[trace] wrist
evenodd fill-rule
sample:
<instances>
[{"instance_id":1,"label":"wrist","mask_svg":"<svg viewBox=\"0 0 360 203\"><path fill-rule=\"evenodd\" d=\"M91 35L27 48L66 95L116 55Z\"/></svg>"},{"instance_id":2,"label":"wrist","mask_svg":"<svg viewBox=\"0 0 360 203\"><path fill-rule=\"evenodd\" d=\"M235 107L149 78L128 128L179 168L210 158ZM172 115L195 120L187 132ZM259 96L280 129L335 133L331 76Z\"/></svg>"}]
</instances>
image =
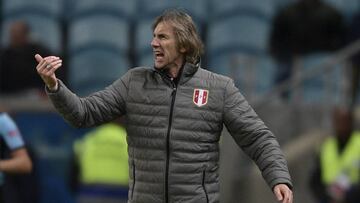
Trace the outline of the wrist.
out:
<instances>
[{"instance_id":1,"label":"wrist","mask_svg":"<svg viewBox=\"0 0 360 203\"><path fill-rule=\"evenodd\" d=\"M56 92L57 91L59 87L57 86L59 86L57 80L56 83L52 85L47 85L48 90L50 90L50 92Z\"/></svg>"}]
</instances>

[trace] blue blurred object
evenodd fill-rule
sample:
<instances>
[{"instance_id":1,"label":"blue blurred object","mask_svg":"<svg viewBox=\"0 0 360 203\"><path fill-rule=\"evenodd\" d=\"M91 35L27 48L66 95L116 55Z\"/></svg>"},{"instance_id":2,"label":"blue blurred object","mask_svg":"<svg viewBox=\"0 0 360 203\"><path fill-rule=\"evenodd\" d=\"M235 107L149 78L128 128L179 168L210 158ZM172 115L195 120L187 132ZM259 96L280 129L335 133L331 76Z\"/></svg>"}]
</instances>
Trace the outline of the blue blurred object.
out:
<instances>
[{"instance_id":1,"label":"blue blurred object","mask_svg":"<svg viewBox=\"0 0 360 203\"><path fill-rule=\"evenodd\" d=\"M153 67L154 65L154 57L152 52L150 52L140 56L137 61L138 61L137 67L138 66Z\"/></svg>"},{"instance_id":2,"label":"blue blurred object","mask_svg":"<svg viewBox=\"0 0 360 203\"><path fill-rule=\"evenodd\" d=\"M49 176L45 177L42 181L42 187L47 189L46 193L43 193L41 201L41 203L75 203L75 199L74 198L69 191L66 184L64 179L59 177Z\"/></svg>"},{"instance_id":3,"label":"blue blurred object","mask_svg":"<svg viewBox=\"0 0 360 203\"><path fill-rule=\"evenodd\" d=\"M217 19L222 18L225 16L229 16L247 13L248 14L257 15L267 19L271 19L274 14L275 10L276 3L275 0L250 0L252 1L246 0L211 0L210 3L211 15L212 19Z\"/></svg>"},{"instance_id":4,"label":"blue blurred object","mask_svg":"<svg viewBox=\"0 0 360 203\"><path fill-rule=\"evenodd\" d=\"M275 62L267 55L258 55L250 54L245 52L237 51L233 51L233 52L217 56L210 58L209 65L209 69L217 73L221 74L226 75L232 78L237 86L241 91L248 99L255 99L271 90L274 84L274 80L276 68Z\"/></svg>"},{"instance_id":5,"label":"blue blurred object","mask_svg":"<svg viewBox=\"0 0 360 203\"><path fill-rule=\"evenodd\" d=\"M82 95L86 95L93 92L104 88L109 85L117 79L121 77L128 69L130 65L127 56L120 52L116 52L112 50L102 49L89 49L84 51L73 54L69 60L69 83L72 88L77 94Z\"/></svg>"},{"instance_id":6,"label":"blue blurred object","mask_svg":"<svg viewBox=\"0 0 360 203\"><path fill-rule=\"evenodd\" d=\"M149 18L149 16L152 20L153 18L160 15L164 10L174 8L179 8L184 10L190 14L196 23L200 24L198 26L206 21L209 14L208 13L208 1L206 0L173 0L169 1L161 0L138 0L139 17L137 18Z\"/></svg>"},{"instance_id":7,"label":"blue blurred object","mask_svg":"<svg viewBox=\"0 0 360 203\"><path fill-rule=\"evenodd\" d=\"M31 13L40 14L40 15L49 17L54 18L58 18L62 15L64 2L66 0L45 0L47 1L41 0L2 0L2 8L3 14L2 12L3 17L18 15L18 14Z\"/></svg>"},{"instance_id":8,"label":"blue blurred object","mask_svg":"<svg viewBox=\"0 0 360 203\"><path fill-rule=\"evenodd\" d=\"M257 67L258 71L256 77L257 75L257 81L256 92L258 92L258 94L262 94L262 95L267 93L274 87L275 83L275 78L276 74L277 64L273 59L272 57L268 55L263 55L265 56L260 56L257 60Z\"/></svg>"},{"instance_id":9,"label":"blue blurred object","mask_svg":"<svg viewBox=\"0 0 360 203\"><path fill-rule=\"evenodd\" d=\"M267 47L272 17L274 14L276 5L272 0L266 1L258 0L250 1L228 0L210 0L211 16L208 26L208 30L206 39L208 55L210 58L218 54L225 54L228 52L239 51L254 54L262 54L267 51Z\"/></svg>"},{"instance_id":10,"label":"blue blurred object","mask_svg":"<svg viewBox=\"0 0 360 203\"><path fill-rule=\"evenodd\" d=\"M128 69L130 65L129 52L131 41L130 33L132 24L131 23L136 7L136 1L101 0L80 0L72 3L70 8L71 18L69 18L68 37L69 69L69 84L77 94L82 96L104 88L122 76Z\"/></svg>"},{"instance_id":11,"label":"blue blurred object","mask_svg":"<svg viewBox=\"0 0 360 203\"><path fill-rule=\"evenodd\" d=\"M69 180L69 171L72 149L72 144L74 140L92 129L76 129L67 124L56 112L15 112L13 117L23 135L27 145L33 149L37 165L36 165L35 169L37 169L36 173L39 178L40 186L41 203L73 203L69 187L66 182Z\"/></svg>"},{"instance_id":12,"label":"blue blurred object","mask_svg":"<svg viewBox=\"0 0 360 203\"><path fill-rule=\"evenodd\" d=\"M1 33L2 37L1 41L3 46L7 45L9 41L9 27L12 22L21 20L27 22L31 29L32 39L37 42L49 48L52 52L57 53L61 53L62 49L62 26L61 22L62 18L64 0L49 0L45 1L39 0L2 0L2 26Z\"/></svg>"},{"instance_id":13,"label":"blue blurred object","mask_svg":"<svg viewBox=\"0 0 360 203\"><path fill-rule=\"evenodd\" d=\"M271 58L267 55L267 51L271 21L275 6L274 1L262 1L258 0L254 1L222 0L224 1L215 0L211 0L211 19L208 25L208 30L206 38L207 46L207 54L209 62L209 69L221 74L226 75L234 79L235 83L244 95L250 100L255 99L269 91L273 85L275 69L275 65Z\"/></svg>"},{"instance_id":14,"label":"blue blurred object","mask_svg":"<svg viewBox=\"0 0 360 203\"><path fill-rule=\"evenodd\" d=\"M128 51L129 45L129 36L130 30L129 25L126 20L120 17L115 16L106 14L95 14L88 16L74 19L70 22L69 29L68 41L69 47L68 47L71 54L94 47L98 48L113 49L117 51L123 52L124 54Z\"/></svg>"},{"instance_id":15,"label":"blue blurred object","mask_svg":"<svg viewBox=\"0 0 360 203\"><path fill-rule=\"evenodd\" d=\"M215 55L225 53L234 50L236 51L239 50L256 54L261 54L267 51L267 46L269 35L270 27L270 23L266 20L255 16L247 15L238 15L223 19L214 21L209 25L207 39L208 53L211 58Z\"/></svg>"},{"instance_id":16,"label":"blue blurred object","mask_svg":"<svg viewBox=\"0 0 360 203\"><path fill-rule=\"evenodd\" d=\"M31 31L31 39L34 41L39 43L48 48L53 52L59 54L62 50L62 38L61 25L56 19L48 18L42 15L34 13L30 14L31 13L23 13L25 14L20 14L7 17L3 20L2 27L2 45L7 46L9 42L9 29L12 23L18 21L23 21L27 23L30 27Z\"/></svg>"},{"instance_id":17,"label":"blue blurred object","mask_svg":"<svg viewBox=\"0 0 360 203\"><path fill-rule=\"evenodd\" d=\"M354 14L358 13L360 10L360 1L358 0L324 0L325 3L327 3L340 11L347 21L351 21L350 20Z\"/></svg>"},{"instance_id":18,"label":"blue blurred object","mask_svg":"<svg viewBox=\"0 0 360 203\"><path fill-rule=\"evenodd\" d=\"M107 14L124 18L128 21L131 21L134 16L136 12L136 6L137 0L78 0L74 1L68 0L68 7L70 11L71 20L83 16L87 16L97 14Z\"/></svg>"},{"instance_id":19,"label":"blue blurred object","mask_svg":"<svg viewBox=\"0 0 360 203\"><path fill-rule=\"evenodd\" d=\"M326 61L331 57L330 53L318 52L320 53L316 53L305 55L300 57L296 63L298 74L302 76L307 73L313 71L324 66L329 69L322 71L322 74L307 78L303 81L298 89L294 90L299 92L296 99L300 99L302 103L324 103L339 104L344 97L343 92L344 94L343 84L342 84L345 79L345 72L346 68L344 63L338 64L328 64Z\"/></svg>"},{"instance_id":20,"label":"blue blurred object","mask_svg":"<svg viewBox=\"0 0 360 203\"><path fill-rule=\"evenodd\" d=\"M150 65L145 63L147 63L147 61L141 60L141 59L150 55L152 55L152 51L151 42L153 35L152 26L153 20L149 19L145 19L143 20L139 20L135 26L135 35L134 46L135 54L138 60L137 60L135 65L137 66L142 65Z\"/></svg>"}]
</instances>

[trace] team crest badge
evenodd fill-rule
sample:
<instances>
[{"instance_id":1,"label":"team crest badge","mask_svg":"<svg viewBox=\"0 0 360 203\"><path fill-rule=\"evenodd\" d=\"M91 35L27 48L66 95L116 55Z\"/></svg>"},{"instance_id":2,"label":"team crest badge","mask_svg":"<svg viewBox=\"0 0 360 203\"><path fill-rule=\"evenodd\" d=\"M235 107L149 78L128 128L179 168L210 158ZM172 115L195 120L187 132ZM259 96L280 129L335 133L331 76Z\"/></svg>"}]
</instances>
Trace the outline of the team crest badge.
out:
<instances>
[{"instance_id":1,"label":"team crest badge","mask_svg":"<svg viewBox=\"0 0 360 203\"><path fill-rule=\"evenodd\" d=\"M199 107L203 106L207 104L209 92L208 90L200 89L194 89L193 101L195 105L197 105Z\"/></svg>"}]
</instances>

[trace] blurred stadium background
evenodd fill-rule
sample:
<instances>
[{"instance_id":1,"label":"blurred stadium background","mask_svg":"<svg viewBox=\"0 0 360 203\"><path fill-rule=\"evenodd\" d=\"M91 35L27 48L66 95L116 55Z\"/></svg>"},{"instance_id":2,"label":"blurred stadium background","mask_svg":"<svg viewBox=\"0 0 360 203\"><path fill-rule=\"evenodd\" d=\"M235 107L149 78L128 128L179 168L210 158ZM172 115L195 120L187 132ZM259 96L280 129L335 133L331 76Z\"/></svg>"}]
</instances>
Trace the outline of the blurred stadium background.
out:
<instances>
[{"instance_id":1,"label":"blurred stadium background","mask_svg":"<svg viewBox=\"0 0 360 203\"><path fill-rule=\"evenodd\" d=\"M197 24L206 47L206 52L202 60L203 67L232 77L252 106L278 138L286 154L294 182L295 202L314 202L307 182L317 148L325 136L333 132L330 120L331 108L335 105L349 103L349 79L346 74L349 69L349 58L360 49L359 42L336 52L317 53L297 58L294 67L294 77L279 86L275 85L274 80L277 64L270 56L268 49L269 35L273 18L277 11L293 1L287 0L97 0L1 0L1 45L5 46L8 41L8 28L11 22L21 19L30 24L33 38L64 58L68 84L78 95L84 95L105 87L132 67L144 65L152 66L152 55L150 43L152 36L151 23L164 9L174 7L183 8L191 14ZM67 185L72 142L90 129L74 129L68 125L56 114L46 98L25 94L23 95L0 95L0 104L8 109L18 123L28 145L34 150L37 160L39 179L41 186L41 203L74 202ZM273 195L252 163L245 157L225 131L222 139L221 172L221 202L226 203L248 202L253 203L275 202ZM338 9L345 16L349 18L359 11L360 0L324 0ZM291 90L290 100L282 101L279 96L282 90Z\"/></svg>"}]
</instances>

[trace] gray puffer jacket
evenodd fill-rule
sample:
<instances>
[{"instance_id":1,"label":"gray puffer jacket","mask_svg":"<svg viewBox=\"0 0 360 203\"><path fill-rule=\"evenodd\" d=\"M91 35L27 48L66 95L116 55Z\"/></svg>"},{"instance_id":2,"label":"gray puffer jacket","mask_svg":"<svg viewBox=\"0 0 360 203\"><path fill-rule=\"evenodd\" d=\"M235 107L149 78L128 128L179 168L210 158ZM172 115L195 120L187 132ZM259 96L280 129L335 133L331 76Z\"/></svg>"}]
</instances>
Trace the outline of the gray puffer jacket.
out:
<instances>
[{"instance_id":1,"label":"gray puffer jacket","mask_svg":"<svg viewBox=\"0 0 360 203\"><path fill-rule=\"evenodd\" d=\"M53 93L47 92L50 98L56 108L68 122L77 127L88 127L98 125L112 120L122 115L126 115L127 124L129 163L130 168L129 197L129 203L210 203L219 202L219 141L222 130L224 124L237 143L256 163L262 172L264 178L271 188L280 183L286 183L291 187L290 177L285 159L274 136L259 118L235 86L230 78L213 73L191 64L185 64L177 86L166 74L152 68L135 68L131 70L104 90L95 93L85 98L80 98L68 90L61 80L59 90Z\"/></svg>"}]
</instances>

